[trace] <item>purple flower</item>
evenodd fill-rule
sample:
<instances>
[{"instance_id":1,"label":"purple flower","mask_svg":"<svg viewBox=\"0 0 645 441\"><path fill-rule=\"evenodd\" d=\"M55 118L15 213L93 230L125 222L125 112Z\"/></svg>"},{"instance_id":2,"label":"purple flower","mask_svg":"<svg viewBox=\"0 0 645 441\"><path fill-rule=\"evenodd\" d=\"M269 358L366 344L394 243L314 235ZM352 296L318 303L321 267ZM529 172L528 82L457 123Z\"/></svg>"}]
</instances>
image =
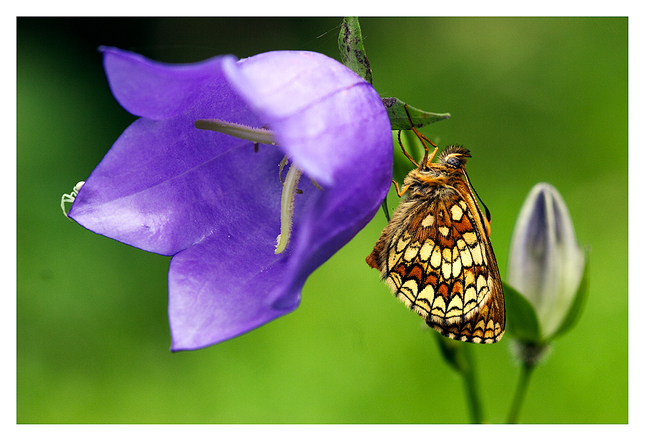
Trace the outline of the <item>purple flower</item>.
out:
<instances>
[{"instance_id":1,"label":"purple flower","mask_svg":"<svg viewBox=\"0 0 645 441\"><path fill-rule=\"evenodd\" d=\"M307 277L365 226L378 209L389 188L392 170L392 140L389 120L379 95L370 85L340 63L321 54L308 52L269 52L238 61L232 56L221 56L193 64L173 65L154 62L136 54L112 48L102 48L105 70L114 97L128 112L141 117L126 129L80 189L68 216L89 230L150 252L173 256L169 271L169 313L173 350L197 349L232 338L294 310L299 305L301 289ZM285 210L288 221L293 221L290 240L284 252L276 255L276 239L281 230L282 169L280 165L285 155L302 175L298 193L285 194L293 203L293 211ZM277 145L262 144L217 132L195 128L196 121L214 119L258 129L267 129Z\"/></svg>"}]
</instances>

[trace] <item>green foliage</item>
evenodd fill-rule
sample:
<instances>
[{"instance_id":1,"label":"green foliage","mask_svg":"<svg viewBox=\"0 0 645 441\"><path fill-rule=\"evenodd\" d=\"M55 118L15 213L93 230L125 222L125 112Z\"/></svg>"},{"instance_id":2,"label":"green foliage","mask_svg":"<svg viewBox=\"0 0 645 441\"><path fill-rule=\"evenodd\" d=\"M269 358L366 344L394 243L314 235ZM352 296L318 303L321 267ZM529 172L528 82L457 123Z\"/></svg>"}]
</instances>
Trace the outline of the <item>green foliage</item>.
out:
<instances>
[{"instance_id":1,"label":"green foliage","mask_svg":"<svg viewBox=\"0 0 645 441\"><path fill-rule=\"evenodd\" d=\"M357 17L345 17L342 22L338 40L341 62L351 69L365 80L371 84L372 82L372 73L369 61L366 54L363 42L359 21Z\"/></svg>"},{"instance_id":2,"label":"green foliage","mask_svg":"<svg viewBox=\"0 0 645 441\"><path fill-rule=\"evenodd\" d=\"M345 17L341 25L338 41L341 62L371 84L372 80L372 70L364 46L358 17ZM414 127L419 128L437 121L451 117L449 113L439 114L426 112L409 105L397 98L387 97L382 99L391 122L392 130L409 130Z\"/></svg>"},{"instance_id":3,"label":"green foliage","mask_svg":"<svg viewBox=\"0 0 645 441\"><path fill-rule=\"evenodd\" d=\"M405 103L398 98L386 97L382 99L388 113L391 124L392 130L410 130L414 127L419 128L438 121L450 118L450 113L445 113L441 114L428 112L418 109Z\"/></svg>"}]
</instances>

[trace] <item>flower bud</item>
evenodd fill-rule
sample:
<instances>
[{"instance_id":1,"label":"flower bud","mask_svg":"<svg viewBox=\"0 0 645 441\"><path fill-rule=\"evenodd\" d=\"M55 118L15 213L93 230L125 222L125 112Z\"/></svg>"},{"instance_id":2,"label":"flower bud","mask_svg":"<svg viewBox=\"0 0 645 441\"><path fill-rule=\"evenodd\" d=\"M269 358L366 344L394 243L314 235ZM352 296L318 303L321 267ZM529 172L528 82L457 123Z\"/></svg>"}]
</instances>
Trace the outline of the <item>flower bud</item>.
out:
<instances>
[{"instance_id":1,"label":"flower bud","mask_svg":"<svg viewBox=\"0 0 645 441\"><path fill-rule=\"evenodd\" d=\"M539 322L542 340L546 341L561 329L572 307L582 280L585 264L585 253L577 242L572 221L563 198L553 186L547 183L539 183L533 187L525 201L518 217L512 237L507 276L507 282L524 296L534 308Z\"/></svg>"}]
</instances>

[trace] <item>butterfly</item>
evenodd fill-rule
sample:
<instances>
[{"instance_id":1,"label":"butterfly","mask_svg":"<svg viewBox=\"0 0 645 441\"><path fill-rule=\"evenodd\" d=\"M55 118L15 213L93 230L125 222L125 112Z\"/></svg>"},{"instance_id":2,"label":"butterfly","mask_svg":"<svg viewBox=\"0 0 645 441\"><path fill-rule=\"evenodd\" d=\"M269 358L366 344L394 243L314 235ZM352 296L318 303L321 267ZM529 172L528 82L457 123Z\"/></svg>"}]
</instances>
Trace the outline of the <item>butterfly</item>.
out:
<instances>
[{"instance_id":1,"label":"butterfly","mask_svg":"<svg viewBox=\"0 0 645 441\"><path fill-rule=\"evenodd\" d=\"M400 197L407 192L407 197L401 201L366 261L369 266L380 271L381 277L396 297L421 316L429 326L451 339L474 343L495 343L501 339L505 328L505 307L502 285L496 260L490 240L490 213L485 205L485 216L476 200L466 172L466 162L471 156L468 149L451 144L440 154L436 163L432 162L439 148L414 128L413 129L425 148L425 154L421 163L416 163L405 150L399 136L399 142L405 155L417 166L405 177L402 192L394 180L397 193ZM435 148L431 155L424 140L429 142Z\"/></svg>"}]
</instances>

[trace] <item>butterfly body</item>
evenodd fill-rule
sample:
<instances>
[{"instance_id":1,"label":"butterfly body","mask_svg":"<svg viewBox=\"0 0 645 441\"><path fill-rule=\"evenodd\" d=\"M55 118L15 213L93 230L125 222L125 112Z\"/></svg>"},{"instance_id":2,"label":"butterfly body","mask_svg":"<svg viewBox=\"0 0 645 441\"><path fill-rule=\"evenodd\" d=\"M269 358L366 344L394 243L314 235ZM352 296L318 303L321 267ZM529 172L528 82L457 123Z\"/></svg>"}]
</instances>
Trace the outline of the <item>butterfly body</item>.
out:
<instances>
[{"instance_id":1,"label":"butterfly body","mask_svg":"<svg viewBox=\"0 0 645 441\"><path fill-rule=\"evenodd\" d=\"M418 168L412 170L405 179L403 192L407 192L407 197L401 201L366 261L371 267L379 270L382 278L396 297L426 320L428 325L449 338L474 343L495 343L502 337L505 326L505 309L501 281L494 253L489 239L490 227L472 192L465 169L466 160L471 156L466 148L450 145L440 156L437 164L424 160Z\"/></svg>"}]
</instances>

